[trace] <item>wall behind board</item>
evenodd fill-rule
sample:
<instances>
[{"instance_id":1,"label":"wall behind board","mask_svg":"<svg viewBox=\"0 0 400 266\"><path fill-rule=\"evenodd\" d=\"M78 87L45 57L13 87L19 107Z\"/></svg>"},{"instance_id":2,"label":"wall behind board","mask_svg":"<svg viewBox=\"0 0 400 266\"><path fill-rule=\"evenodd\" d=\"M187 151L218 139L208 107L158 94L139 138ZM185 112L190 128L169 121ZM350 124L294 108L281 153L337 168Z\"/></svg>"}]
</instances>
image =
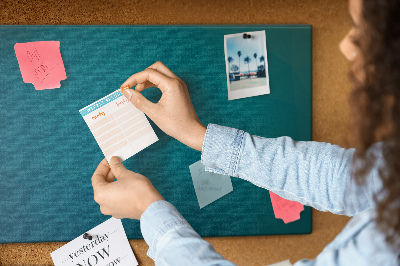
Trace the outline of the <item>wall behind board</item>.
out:
<instances>
[{"instance_id":1,"label":"wall behind board","mask_svg":"<svg viewBox=\"0 0 400 266\"><path fill-rule=\"evenodd\" d=\"M243 1L211 0L195 1L173 0L164 1L120 0L68 0L62 1L48 0L44 1L32 0L1 0L0 5L0 24L43 24L58 25L85 24L89 25L110 24L148 25L153 24L271 24L310 24L313 28L313 140L337 144L347 148L351 146L348 136L349 115L348 96L350 92L350 85L347 79L348 64L338 49L338 45L352 25L347 9L347 1L311 0L298 1L294 0L257 0ZM306 235L265 236L206 238L221 255L239 265L264 265L288 259L293 263L303 258L315 258L330 241L342 230L349 218L313 210L313 234ZM25 243L21 244L0 244L0 265L52 265L50 253L66 243ZM148 247L144 240L130 240L131 245L140 265L154 265L153 261L146 255Z\"/></svg>"}]
</instances>

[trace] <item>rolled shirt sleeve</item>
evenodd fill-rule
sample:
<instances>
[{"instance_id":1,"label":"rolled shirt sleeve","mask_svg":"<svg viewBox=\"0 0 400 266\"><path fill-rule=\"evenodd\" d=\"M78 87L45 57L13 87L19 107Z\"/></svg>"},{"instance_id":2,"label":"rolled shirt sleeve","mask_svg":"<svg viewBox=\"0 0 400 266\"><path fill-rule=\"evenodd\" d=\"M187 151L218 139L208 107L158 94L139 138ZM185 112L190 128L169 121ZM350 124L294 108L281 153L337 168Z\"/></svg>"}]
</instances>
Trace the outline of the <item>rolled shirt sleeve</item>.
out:
<instances>
[{"instance_id":1,"label":"rolled shirt sleeve","mask_svg":"<svg viewBox=\"0 0 400 266\"><path fill-rule=\"evenodd\" d=\"M358 213L374 207L373 194L380 189L381 183L377 169L373 170L363 186L357 185L351 176L352 168L352 158L356 149L345 149L333 144L310 141L294 141L290 137L270 138L264 138L251 135L241 130L220 126L209 123L203 144L201 160L207 171L228 175L246 180L258 186L269 190L286 199L296 201L323 211L352 216Z\"/></svg>"},{"instance_id":2,"label":"rolled shirt sleeve","mask_svg":"<svg viewBox=\"0 0 400 266\"><path fill-rule=\"evenodd\" d=\"M156 265L234 265L233 263L226 260L219 254L218 254L210 243L202 239L182 216L173 205L166 201L156 201L150 205L142 215L140 219L141 232L149 248L147 255L154 260Z\"/></svg>"}]
</instances>

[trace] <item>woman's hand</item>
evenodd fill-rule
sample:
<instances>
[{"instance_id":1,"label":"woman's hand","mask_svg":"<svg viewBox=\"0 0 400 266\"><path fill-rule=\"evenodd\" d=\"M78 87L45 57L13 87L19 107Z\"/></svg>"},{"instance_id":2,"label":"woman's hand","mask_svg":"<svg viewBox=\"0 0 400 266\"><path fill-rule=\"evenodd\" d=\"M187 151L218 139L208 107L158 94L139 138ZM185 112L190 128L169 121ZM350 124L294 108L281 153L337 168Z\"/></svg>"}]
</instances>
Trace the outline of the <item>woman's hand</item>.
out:
<instances>
[{"instance_id":1,"label":"woman's hand","mask_svg":"<svg viewBox=\"0 0 400 266\"><path fill-rule=\"evenodd\" d=\"M125 96L129 99L134 106L143 112L162 130L167 134L188 146L194 149L201 151L206 131L206 127L199 121L190 99L186 84L161 62L157 62L145 70L133 75L124 82L121 86L121 90ZM162 93L162 97L157 103L153 103L146 99L140 92L149 87L158 87ZM135 90L129 89L136 85Z\"/></svg>"},{"instance_id":2,"label":"woman's hand","mask_svg":"<svg viewBox=\"0 0 400 266\"><path fill-rule=\"evenodd\" d=\"M139 219L143 213L153 202L164 199L158 191L154 187L148 178L140 174L127 170L118 157L112 157L109 165L106 159L100 162L92 177L92 184L94 191L94 199L100 206L100 210L103 214L112 216L120 219L124 218ZM112 182L117 178L116 182Z\"/></svg>"}]
</instances>

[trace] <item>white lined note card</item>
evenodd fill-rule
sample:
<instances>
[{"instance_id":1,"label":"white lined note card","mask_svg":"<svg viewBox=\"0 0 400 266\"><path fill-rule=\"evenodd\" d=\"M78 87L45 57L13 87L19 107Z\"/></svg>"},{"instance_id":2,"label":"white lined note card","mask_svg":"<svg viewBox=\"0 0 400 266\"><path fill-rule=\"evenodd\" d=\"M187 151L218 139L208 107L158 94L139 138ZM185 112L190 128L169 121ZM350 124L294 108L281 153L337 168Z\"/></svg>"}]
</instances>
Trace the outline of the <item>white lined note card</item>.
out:
<instances>
[{"instance_id":1,"label":"white lined note card","mask_svg":"<svg viewBox=\"0 0 400 266\"><path fill-rule=\"evenodd\" d=\"M123 161L127 159L157 141L158 139L144 113L137 109L118 89L112 93L93 103L79 111L88 126L101 149L108 162L112 156L119 156Z\"/></svg>"}]
</instances>

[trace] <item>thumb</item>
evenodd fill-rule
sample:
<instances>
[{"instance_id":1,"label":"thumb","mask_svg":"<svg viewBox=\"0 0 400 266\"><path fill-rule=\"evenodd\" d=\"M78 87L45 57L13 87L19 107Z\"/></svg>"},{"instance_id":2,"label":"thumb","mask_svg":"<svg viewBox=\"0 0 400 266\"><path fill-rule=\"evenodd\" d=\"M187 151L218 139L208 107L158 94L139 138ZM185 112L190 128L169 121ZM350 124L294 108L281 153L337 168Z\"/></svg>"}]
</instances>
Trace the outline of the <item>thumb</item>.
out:
<instances>
[{"instance_id":1,"label":"thumb","mask_svg":"<svg viewBox=\"0 0 400 266\"><path fill-rule=\"evenodd\" d=\"M123 176L123 173L127 170L123 164L122 165L122 160L118 157L117 156L113 156L110 160L110 167L112 172L117 179Z\"/></svg>"},{"instance_id":2,"label":"thumb","mask_svg":"<svg viewBox=\"0 0 400 266\"><path fill-rule=\"evenodd\" d=\"M139 92L135 90L131 89L124 89L123 92L124 96L138 109L146 114L151 111L154 104L154 103L151 102L146 98Z\"/></svg>"}]
</instances>

